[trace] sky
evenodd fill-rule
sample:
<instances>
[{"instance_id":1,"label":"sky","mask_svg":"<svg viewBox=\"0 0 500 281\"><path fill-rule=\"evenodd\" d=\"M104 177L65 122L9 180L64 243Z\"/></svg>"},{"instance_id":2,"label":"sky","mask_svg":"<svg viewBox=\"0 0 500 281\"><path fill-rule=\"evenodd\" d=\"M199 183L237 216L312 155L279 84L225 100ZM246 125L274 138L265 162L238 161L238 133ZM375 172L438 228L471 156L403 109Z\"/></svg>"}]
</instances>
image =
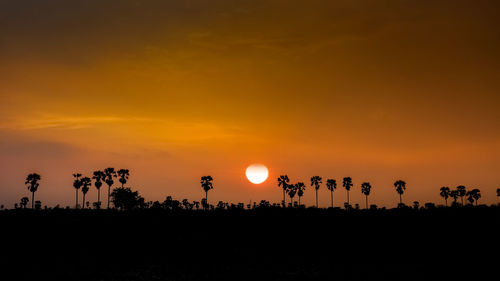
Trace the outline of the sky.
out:
<instances>
[{"instance_id":1,"label":"sky","mask_svg":"<svg viewBox=\"0 0 500 281\"><path fill-rule=\"evenodd\" d=\"M73 172L90 176L92 171L108 167L127 168L131 173L128 185L148 200L164 200L167 195L198 201L205 195L199 183L201 175L213 175L215 188L209 194L209 201L244 202L266 200L278 203L283 196L275 178L286 173L292 182L303 181L308 187L302 201L310 206L316 200L308 178L315 175L340 181L347 176L353 177L351 203L365 204L359 185L367 181L373 186L369 201L380 206L394 207L400 199L392 183L399 179L405 180L408 188L402 199L409 205L414 201L444 203L439 194L439 187L463 185L482 190L481 203L492 204L498 202L495 191L500 185L500 24L498 1L427 0L310 0L190 0L152 1L73 0L0 0L0 204L10 207L22 197L30 195L23 182L27 174L35 171L43 177L35 197L45 205L74 206ZM270 169L270 178L262 185L254 185L245 180L245 168L252 163L262 163ZM330 206L330 195L323 184L319 191L321 207ZM346 192L340 187L335 193L335 205L340 206L346 201ZM96 201L96 190L91 188L87 196L91 202Z\"/></svg>"}]
</instances>

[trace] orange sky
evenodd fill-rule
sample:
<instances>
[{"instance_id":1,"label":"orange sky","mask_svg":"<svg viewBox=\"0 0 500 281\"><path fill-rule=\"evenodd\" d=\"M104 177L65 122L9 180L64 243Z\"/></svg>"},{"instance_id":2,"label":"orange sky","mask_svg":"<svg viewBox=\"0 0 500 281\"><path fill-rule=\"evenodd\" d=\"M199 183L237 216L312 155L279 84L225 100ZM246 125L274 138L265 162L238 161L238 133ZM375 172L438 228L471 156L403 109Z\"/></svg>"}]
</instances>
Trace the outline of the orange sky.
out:
<instances>
[{"instance_id":1,"label":"orange sky","mask_svg":"<svg viewBox=\"0 0 500 281\"><path fill-rule=\"evenodd\" d=\"M439 202L439 186L481 188L483 204L496 202L495 190L500 187L500 57L499 4L492 1L347 1L240 1L228 0L206 1L33 1L0 1L0 204L10 206L29 193L23 185L25 176L30 172L39 172L43 178L37 196L45 205L72 205L74 197L71 173L78 172L89 175L92 170L110 167L131 169L130 185L149 200L163 200L168 194L180 199L199 200L203 193L199 183L200 176L209 174L214 177L215 189L208 195L215 201L245 202L264 199L277 202L283 195L276 185L276 177L286 172L293 181L306 181L316 173L324 178L351 176L355 186L350 195L354 203L364 203L359 186L364 180L373 183L372 203L393 207L399 200L392 183L401 177L409 186L404 201ZM248 183L244 177L245 166L257 162L270 167L270 180L259 186ZM329 198L324 185L320 191L320 205L328 206ZM307 205L314 202L313 191L309 187L303 200ZM345 200L345 191L340 188L335 203L340 206ZM93 189L88 197L96 197Z\"/></svg>"}]
</instances>

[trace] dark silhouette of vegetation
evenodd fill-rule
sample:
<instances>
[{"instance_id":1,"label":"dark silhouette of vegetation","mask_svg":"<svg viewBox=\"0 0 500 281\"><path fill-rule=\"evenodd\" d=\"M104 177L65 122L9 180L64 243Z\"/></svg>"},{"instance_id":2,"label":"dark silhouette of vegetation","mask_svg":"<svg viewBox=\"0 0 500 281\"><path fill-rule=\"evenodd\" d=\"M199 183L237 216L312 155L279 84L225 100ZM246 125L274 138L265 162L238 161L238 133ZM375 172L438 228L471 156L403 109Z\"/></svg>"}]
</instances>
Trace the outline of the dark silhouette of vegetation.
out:
<instances>
[{"instance_id":1,"label":"dark silhouette of vegetation","mask_svg":"<svg viewBox=\"0 0 500 281\"><path fill-rule=\"evenodd\" d=\"M119 178L119 181L122 185L122 189L127 182L129 177L129 170L127 169L121 169L117 171L117 174Z\"/></svg>"},{"instance_id":2,"label":"dark silhouette of vegetation","mask_svg":"<svg viewBox=\"0 0 500 281\"><path fill-rule=\"evenodd\" d=\"M311 186L314 186L316 194L316 206L318 209L318 191L322 182L322 178L319 176L314 176L312 177L311 178Z\"/></svg>"},{"instance_id":3,"label":"dark silhouette of vegetation","mask_svg":"<svg viewBox=\"0 0 500 281\"><path fill-rule=\"evenodd\" d=\"M26 207L29 201L29 198L27 197L22 197L20 201L20 205L21 205L23 209L26 209Z\"/></svg>"},{"instance_id":4,"label":"dark silhouette of vegetation","mask_svg":"<svg viewBox=\"0 0 500 281\"><path fill-rule=\"evenodd\" d=\"M372 188L370 183L366 182L363 182L361 186L361 191L365 196L366 201L365 202L366 209L368 209L368 197L370 194L371 188Z\"/></svg>"},{"instance_id":5,"label":"dark silhouette of vegetation","mask_svg":"<svg viewBox=\"0 0 500 281\"><path fill-rule=\"evenodd\" d=\"M478 201L481 197L480 190L478 189L472 189L466 193L466 198L467 196L468 200L471 204L475 201L475 205L477 206L477 203Z\"/></svg>"},{"instance_id":6,"label":"dark silhouette of vegetation","mask_svg":"<svg viewBox=\"0 0 500 281\"><path fill-rule=\"evenodd\" d=\"M402 180L399 180L395 182L394 185L396 188L397 193L399 194L400 200L400 204L403 204L402 200L402 196L404 192L406 189L406 182Z\"/></svg>"},{"instance_id":7,"label":"dark silhouette of vegetation","mask_svg":"<svg viewBox=\"0 0 500 281\"><path fill-rule=\"evenodd\" d=\"M35 193L37 190L39 186L39 184L38 182L41 178L39 174L35 173L32 173L27 176L25 183L26 184L28 189L32 194L32 209L34 209L34 205L35 201L34 199L35 197Z\"/></svg>"},{"instance_id":8,"label":"dark silhouette of vegetation","mask_svg":"<svg viewBox=\"0 0 500 281\"><path fill-rule=\"evenodd\" d=\"M129 188L118 187L120 188L114 188L111 194L111 197L114 207L120 210L131 210L139 207L144 204L144 200L137 191L133 191Z\"/></svg>"},{"instance_id":9,"label":"dark silhouette of vegetation","mask_svg":"<svg viewBox=\"0 0 500 281\"><path fill-rule=\"evenodd\" d=\"M456 190L451 190L449 194L450 194L450 197L452 197L454 201L453 200L452 206L456 206L457 204L458 195L458 191Z\"/></svg>"},{"instance_id":10,"label":"dark silhouette of vegetation","mask_svg":"<svg viewBox=\"0 0 500 281\"><path fill-rule=\"evenodd\" d=\"M331 206L333 209L334 205L334 199L333 195L334 191L337 187L337 183L335 179L327 179L326 184L328 190L330 190L331 194Z\"/></svg>"},{"instance_id":11,"label":"dark silhouette of vegetation","mask_svg":"<svg viewBox=\"0 0 500 281\"><path fill-rule=\"evenodd\" d=\"M288 185L288 187L287 192L290 198L291 203L290 203L293 207L293 199L297 192L297 185L295 184L292 184Z\"/></svg>"},{"instance_id":12,"label":"dark silhouette of vegetation","mask_svg":"<svg viewBox=\"0 0 500 281\"><path fill-rule=\"evenodd\" d=\"M114 178L118 177L117 176L115 170L116 169L109 167L111 168L106 168L104 171L105 177L105 181L108 186L107 203L107 209L111 208L110 207L110 191L111 187L114 183L113 177Z\"/></svg>"},{"instance_id":13,"label":"dark silhouette of vegetation","mask_svg":"<svg viewBox=\"0 0 500 281\"><path fill-rule=\"evenodd\" d=\"M352 179L351 177L344 177L343 180L343 186L346 190L347 194L347 206L350 206L350 203L349 192L352 186L353 186Z\"/></svg>"},{"instance_id":14,"label":"dark silhouette of vegetation","mask_svg":"<svg viewBox=\"0 0 500 281\"><path fill-rule=\"evenodd\" d=\"M84 177L80 179L81 184L82 188L83 198L82 204L82 208L85 209L86 200L85 200L87 192L88 192L91 185L91 179L88 177Z\"/></svg>"},{"instance_id":15,"label":"dark silhouette of vegetation","mask_svg":"<svg viewBox=\"0 0 500 281\"><path fill-rule=\"evenodd\" d=\"M283 205L284 207L286 203L285 199L285 195L288 188L289 180L290 182L288 175L279 175L281 176L277 179L278 183L278 187L281 187L283 191Z\"/></svg>"},{"instance_id":16,"label":"dark silhouette of vegetation","mask_svg":"<svg viewBox=\"0 0 500 281\"><path fill-rule=\"evenodd\" d=\"M106 177L106 174L102 171L98 170L93 172L93 177L92 177L95 181L95 183L94 184L98 192L98 197L97 204L95 204L95 207L99 209L100 209L101 205L100 194L100 189L103 183L103 179L104 181Z\"/></svg>"},{"instance_id":17,"label":"dark silhouette of vegetation","mask_svg":"<svg viewBox=\"0 0 500 281\"><path fill-rule=\"evenodd\" d=\"M212 188L213 190L213 178L210 176L202 176L200 182L203 189L205 193L206 194L205 199L206 204L208 204L208 190L209 192Z\"/></svg>"},{"instance_id":18,"label":"dark silhouette of vegetation","mask_svg":"<svg viewBox=\"0 0 500 281\"><path fill-rule=\"evenodd\" d=\"M83 175L79 173L76 173L72 175L75 179L73 183L73 187L75 188L76 192L76 198L75 209L79 208L78 207L78 194L79 190L82 186L83 184L80 179L80 177Z\"/></svg>"},{"instance_id":19,"label":"dark silhouette of vegetation","mask_svg":"<svg viewBox=\"0 0 500 281\"><path fill-rule=\"evenodd\" d=\"M297 191L298 201L299 207L301 204L301 198L304 194L305 188L306 190L306 185L302 182L298 182L296 185Z\"/></svg>"},{"instance_id":20,"label":"dark silhouette of vegetation","mask_svg":"<svg viewBox=\"0 0 500 281\"><path fill-rule=\"evenodd\" d=\"M440 196L444 198L445 200L445 206L448 206L447 201L447 200L450 196L450 188L448 187L441 187L440 190Z\"/></svg>"},{"instance_id":21,"label":"dark silhouette of vegetation","mask_svg":"<svg viewBox=\"0 0 500 281\"><path fill-rule=\"evenodd\" d=\"M497 197L500 197L500 189L499 187L496 191L497 195Z\"/></svg>"},{"instance_id":22,"label":"dark silhouette of vegetation","mask_svg":"<svg viewBox=\"0 0 500 281\"><path fill-rule=\"evenodd\" d=\"M459 187L458 185L456 189L458 194L458 195L461 199L461 204L463 207L464 203L464 195L465 197L467 193L466 188L465 186L461 185Z\"/></svg>"}]
</instances>

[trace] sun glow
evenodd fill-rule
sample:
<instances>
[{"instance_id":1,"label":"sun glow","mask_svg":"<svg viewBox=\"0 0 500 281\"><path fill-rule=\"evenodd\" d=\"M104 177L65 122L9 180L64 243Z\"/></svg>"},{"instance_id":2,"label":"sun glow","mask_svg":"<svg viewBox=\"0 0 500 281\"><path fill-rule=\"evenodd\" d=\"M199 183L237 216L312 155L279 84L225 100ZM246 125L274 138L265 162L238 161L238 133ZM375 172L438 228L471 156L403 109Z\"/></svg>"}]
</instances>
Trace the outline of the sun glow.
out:
<instances>
[{"instance_id":1,"label":"sun glow","mask_svg":"<svg viewBox=\"0 0 500 281\"><path fill-rule=\"evenodd\" d=\"M269 173L267 167L261 164L253 164L246 168L246 176L249 181L254 184L260 184L264 182L268 177Z\"/></svg>"}]
</instances>

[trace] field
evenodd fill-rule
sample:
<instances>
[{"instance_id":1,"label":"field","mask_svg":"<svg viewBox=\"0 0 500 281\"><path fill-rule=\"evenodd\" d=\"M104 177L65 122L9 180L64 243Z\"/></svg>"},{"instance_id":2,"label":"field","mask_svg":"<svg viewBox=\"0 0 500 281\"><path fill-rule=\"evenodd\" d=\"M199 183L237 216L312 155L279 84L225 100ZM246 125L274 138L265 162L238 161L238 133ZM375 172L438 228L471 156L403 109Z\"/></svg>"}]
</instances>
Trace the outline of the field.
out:
<instances>
[{"instance_id":1,"label":"field","mask_svg":"<svg viewBox=\"0 0 500 281\"><path fill-rule=\"evenodd\" d=\"M481 206L458 208L369 210L259 208L252 210L176 211L148 209L124 212L113 210L9 210L0 212L3 238L1 260L3 276L17 276L3 280L392 280L413 280L470 278L474 280L484 279L491 274L497 275L500 249L499 236L500 208Z\"/></svg>"}]
</instances>

